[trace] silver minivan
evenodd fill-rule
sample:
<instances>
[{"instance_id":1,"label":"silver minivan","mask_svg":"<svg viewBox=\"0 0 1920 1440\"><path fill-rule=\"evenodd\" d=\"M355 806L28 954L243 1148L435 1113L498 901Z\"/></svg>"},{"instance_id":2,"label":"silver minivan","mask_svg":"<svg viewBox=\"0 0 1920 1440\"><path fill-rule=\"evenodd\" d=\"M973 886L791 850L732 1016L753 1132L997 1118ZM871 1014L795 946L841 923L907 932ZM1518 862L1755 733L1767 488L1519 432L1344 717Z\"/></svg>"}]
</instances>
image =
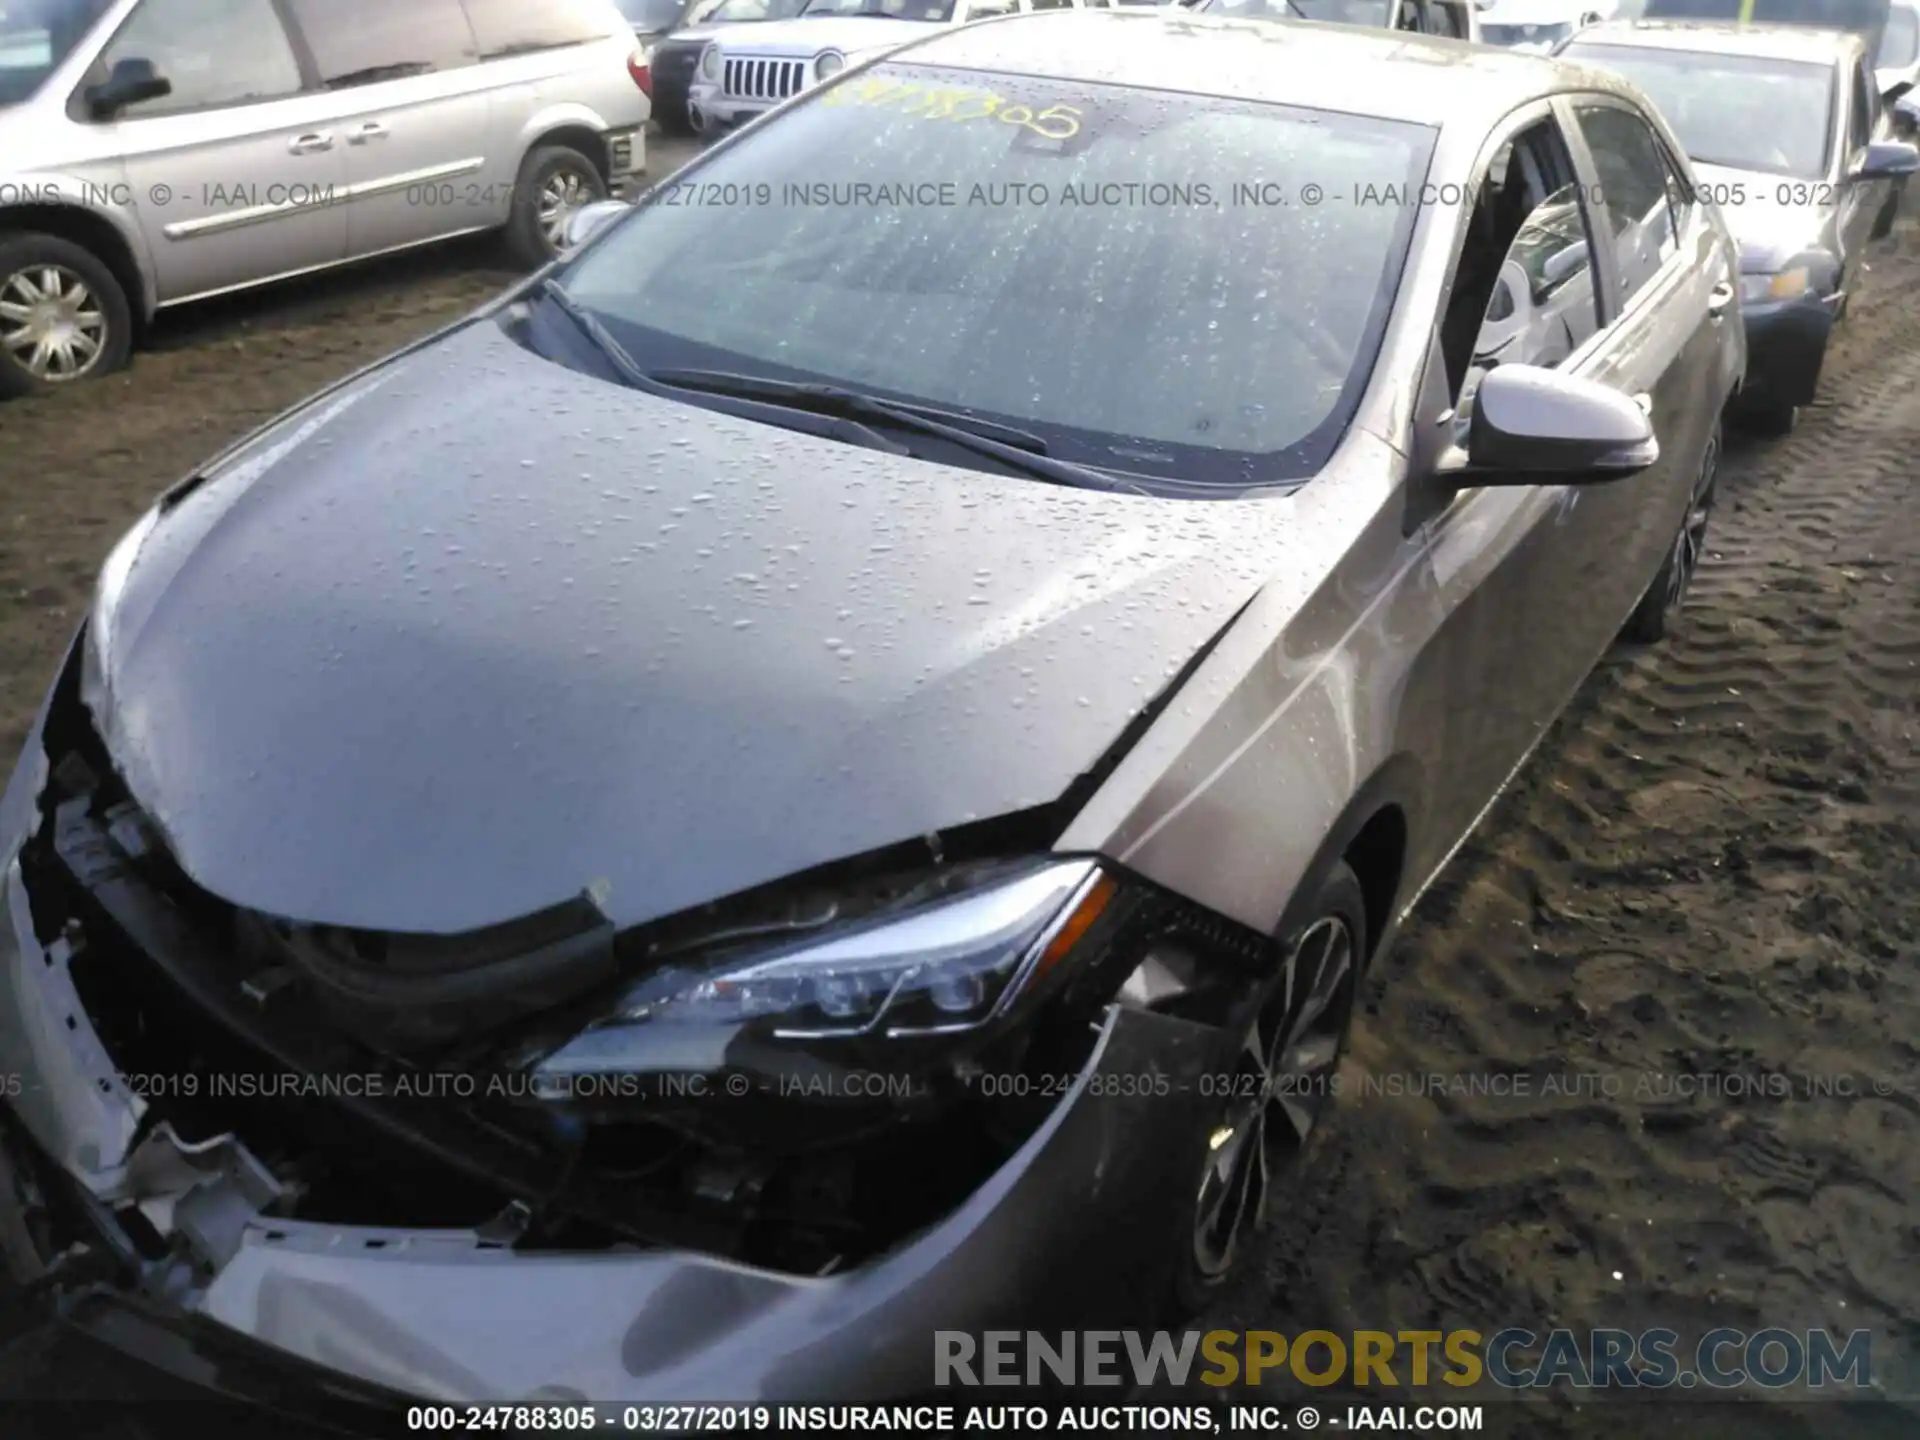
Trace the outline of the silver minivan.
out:
<instances>
[{"instance_id":1,"label":"silver minivan","mask_svg":"<svg viewBox=\"0 0 1920 1440\"><path fill-rule=\"evenodd\" d=\"M538 265L555 254L572 213L643 170L651 77L615 0L91 0L0 0L0 396L104 374L124 362L138 329L160 308L470 232L501 228L520 262Z\"/></svg>"}]
</instances>

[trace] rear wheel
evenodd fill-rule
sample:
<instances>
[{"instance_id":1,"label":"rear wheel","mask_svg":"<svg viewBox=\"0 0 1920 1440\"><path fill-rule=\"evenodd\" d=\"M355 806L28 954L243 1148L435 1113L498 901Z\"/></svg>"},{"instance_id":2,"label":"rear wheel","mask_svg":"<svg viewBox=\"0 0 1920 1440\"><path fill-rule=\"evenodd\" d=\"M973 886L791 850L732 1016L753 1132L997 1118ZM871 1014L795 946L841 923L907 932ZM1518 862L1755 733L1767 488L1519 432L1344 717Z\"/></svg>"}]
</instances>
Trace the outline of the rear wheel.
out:
<instances>
[{"instance_id":1,"label":"rear wheel","mask_svg":"<svg viewBox=\"0 0 1920 1440\"><path fill-rule=\"evenodd\" d=\"M505 234L514 259L525 268L535 269L555 259L565 247L566 230L574 214L587 205L608 199L608 184L592 158L567 145L545 145L532 150L523 163L514 193L513 211Z\"/></svg>"},{"instance_id":2,"label":"rear wheel","mask_svg":"<svg viewBox=\"0 0 1920 1440\"><path fill-rule=\"evenodd\" d=\"M1349 1033L1366 943L1364 895L1351 869L1341 862L1324 881L1304 921L1283 947L1284 962L1253 1008L1233 1070L1212 1080L1221 1092L1206 1129L1190 1148L1193 1186L1176 1228L1171 1306L1181 1317L1199 1311L1239 1270L1253 1233L1263 1228L1274 1196L1303 1178L1305 1152L1334 1089L1334 1076Z\"/></svg>"},{"instance_id":3,"label":"rear wheel","mask_svg":"<svg viewBox=\"0 0 1920 1440\"><path fill-rule=\"evenodd\" d=\"M86 249L61 237L35 231L0 237L0 396L20 396L99 376L124 365L131 347L132 317L127 294L107 266Z\"/></svg>"},{"instance_id":4,"label":"rear wheel","mask_svg":"<svg viewBox=\"0 0 1920 1440\"><path fill-rule=\"evenodd\" d=\"M1653 643L1663 638L1673 625L1704 550L1716 488L1721 435L1718 425L1711 433L1692 488L1689 505L1665 562L1623 629L1622 638L1632 643Z\"/></svg>"}]
</instances>

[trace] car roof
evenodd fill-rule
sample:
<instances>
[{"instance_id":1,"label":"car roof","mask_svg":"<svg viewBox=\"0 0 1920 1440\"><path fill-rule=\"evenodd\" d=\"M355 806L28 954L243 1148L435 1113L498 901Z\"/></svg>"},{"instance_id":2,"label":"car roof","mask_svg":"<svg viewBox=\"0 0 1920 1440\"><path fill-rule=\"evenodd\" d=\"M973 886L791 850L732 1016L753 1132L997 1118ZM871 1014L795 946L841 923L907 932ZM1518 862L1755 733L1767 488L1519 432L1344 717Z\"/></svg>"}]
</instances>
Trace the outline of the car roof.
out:
<instances>
[{"instance_id":1,"label":"car roof","mask_svg":"<svg viewBox=\"0 0 1920 1440\"><path fill-rule=\"evenodd\" d=\"M1176 10L1082 10L1049 11L956 28L894 50L890 58L909 63L1291 105L1448 127L1487 128L1528 100L1573 89L1632 94L1612 72L1450 39L1360 26L1233 18Z\"/></svg>"},{"instance_id":2,"label":"car roof","mask_svg":"<svg viewBox=\"0 0 1920 1440\"><path fill-rule=\"evenodd\" d=\"M1639 48L1662 49L1824 63L1841 63L1864 51L1864 41L1849 32L1794 25L1758 25L1677 19L1673 20L1617 20L1600 22L1581 31L1571 44L1602 43Z\"/></svg>"}]
</instances>

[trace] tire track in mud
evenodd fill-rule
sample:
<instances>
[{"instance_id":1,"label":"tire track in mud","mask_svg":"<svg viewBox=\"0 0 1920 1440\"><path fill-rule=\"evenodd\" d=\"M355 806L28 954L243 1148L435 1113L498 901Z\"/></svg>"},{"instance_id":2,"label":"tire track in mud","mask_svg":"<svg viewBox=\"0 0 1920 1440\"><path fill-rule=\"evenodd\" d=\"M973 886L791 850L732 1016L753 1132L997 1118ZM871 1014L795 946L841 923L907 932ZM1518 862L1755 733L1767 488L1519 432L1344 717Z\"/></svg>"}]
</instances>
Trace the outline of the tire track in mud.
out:
<instances>
[{"instance_id":1,"label":"tire track in mud","mask_svg":"<svg viewBox=\"0 0 1920 1440\"><path fill-rule=\"evenodd\" d=\"M1920 1398L1920 871L1920 316L1920 249L1883 254L1830 358L1820 400L1782 443L1729 446L1704 563L1676 634L1658 648L1609 656L1509 794L1429 896L1372 981L1337 1113L1315 1156L1325 1188L1277 1222L1265 1277L1226 1300L1204 1326L1334 1329L1668 1326L1690 1337L1716 1325L1872 1330L1874 1371L1894 1391ZM1563 1394L1535 1408L1540 1433L1642 1434L1618 1401L1572 1408Z\"/></svg>"}]
</instances>

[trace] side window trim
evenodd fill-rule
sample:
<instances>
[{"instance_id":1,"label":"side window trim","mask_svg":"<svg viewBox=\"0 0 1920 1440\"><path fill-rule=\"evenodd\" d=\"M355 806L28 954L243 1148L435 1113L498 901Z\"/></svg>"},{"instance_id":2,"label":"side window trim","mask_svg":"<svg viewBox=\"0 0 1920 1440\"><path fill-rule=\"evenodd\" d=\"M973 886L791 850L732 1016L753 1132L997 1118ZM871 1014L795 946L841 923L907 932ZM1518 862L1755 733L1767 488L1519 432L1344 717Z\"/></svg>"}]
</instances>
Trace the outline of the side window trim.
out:
<instances>
[{"instance_id":1,"label":"side window trim","mask_svg":"<svg viewBox=\"0 0 1920 1440\"><path fill-rule=\"evenodd\" d=\"M124 117L133 123L144 119L168 119L276 104L322 91L317 63L285 0L265 0L277 19L298 67L301 82L300 89L277 95L169 109L159 114ZM86 67L69 96L64 110L71 121L88 126L123 123L122 119L96 120L85 98L86 90L106 77L98 72L103 58L153 0L141 0L94 48Z\"/></svg>"},{"instance_id":2,"label":"side window trim","mask_svg":"<svg viewBox=\"0 0 1920 1440\"><path fill-rule=\"evenodd\" d=\"M1609 260L1604 282L1609 297L1601 330L1640 307L1643 296L1659 293L1669 286L1686 258L1676 230L1674 253L1664 258L1659 266L1631 297L1621 297L1617 241L1610 224L1594 226L1593 198L1603 193L1597 167L1578 119L1578 108L1601 107L1619 110L1634 118L1650 135L1663 162L1670 160L1658 128L1636 107L1607 92L1583 92L1555 99L1556 107L1565 106L1563 129L1569 132L1569 144L1578 144L1577 164L1583 164L1582 195L1583 213L1592 245L1596 230L1602 235ZM1673 230L1674 214L1670 191L1668 198L1669 228Z\"/></svg>"}]
</instances>

